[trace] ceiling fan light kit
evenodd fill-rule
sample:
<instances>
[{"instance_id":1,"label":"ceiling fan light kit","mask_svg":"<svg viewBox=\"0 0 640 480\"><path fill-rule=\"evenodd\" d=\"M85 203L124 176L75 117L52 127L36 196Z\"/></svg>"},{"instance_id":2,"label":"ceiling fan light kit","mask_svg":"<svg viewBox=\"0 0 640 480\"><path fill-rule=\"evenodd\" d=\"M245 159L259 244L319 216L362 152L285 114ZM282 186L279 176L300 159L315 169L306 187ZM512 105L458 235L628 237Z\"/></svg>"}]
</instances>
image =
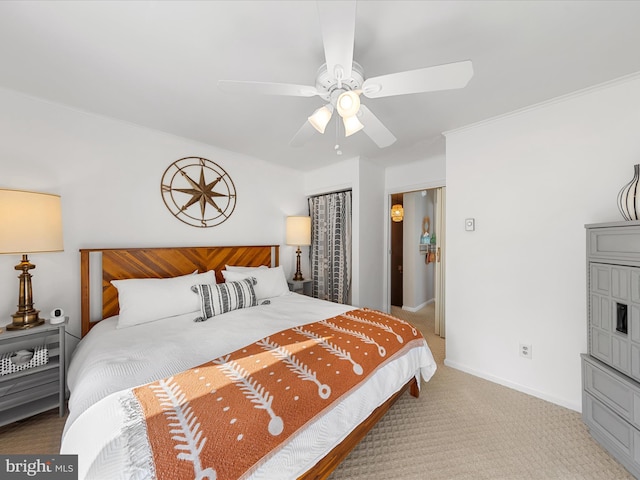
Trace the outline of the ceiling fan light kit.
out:
<instances>
[{"instance_id":1,"label":"ceiling fan light kit","mask_svg":"<svg viewBox=\"0 0 640 480\"><path fill-rule=\"evenodd\" d=\"M359 96L356 92L352 91L347 91L340 94L337 101L337 109L339 114L343 117L351 117L357 114L359 110L360 106L360 101Z\"/></svg>"},{"instance_id":2,"label":"ceiling fan light kit","mask_svg":"<svg viewBox=\"0 0 640 480\"><path fill-rule=\"evenodd\" d=\"M321 107L314 112L308 119L309 122L319 133L324 134L327 125L331 119L334 108L332 104L328 104Z\"/></svg>"},{"instance_id":3,"label":"ceiling fan light kit","mask_svg":"<svg viewBox=\"0 0 640 480\"><path fill-rule=\"evenodd\" d=\"M326 63L321 66L316 75L315 87L310 86L262 82L220 80L217 85L228 92L310 97L319 96L329 103L319 108L308 118L308 123L323 135L335 108L342 117L347 137L361 130L380 148L391 146L397 138L365 105L361 105L360 94L370 99L392 96L462 88L466 86L473 75L472 63L468 60L378 76L366 79L362 67L353 58L356 12L356 1L317 1ZM304 126L306 122L290 142L291 146L301 146L311 138Z\"/></svg>"},{"instance_id":4,"label":"ceiling fan light kit","mask_svg":"<svg viewBox=\"0 0 640 480\"><path fill-rule=\"evenodd\" d=\"M343 117L343 122L345 129L345 136L348 137L355 133L356 133L364 128L364 126L359 120L356 115L354 115L347 117Z\"/></svg>"}]
</instances>

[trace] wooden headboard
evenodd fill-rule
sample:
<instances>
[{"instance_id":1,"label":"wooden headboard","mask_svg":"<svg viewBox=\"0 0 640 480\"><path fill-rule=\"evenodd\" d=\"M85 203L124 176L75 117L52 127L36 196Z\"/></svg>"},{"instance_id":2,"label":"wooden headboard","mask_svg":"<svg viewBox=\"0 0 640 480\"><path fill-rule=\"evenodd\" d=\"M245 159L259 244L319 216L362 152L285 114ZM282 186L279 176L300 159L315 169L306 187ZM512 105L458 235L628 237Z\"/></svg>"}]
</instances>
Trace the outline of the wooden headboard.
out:
<instances>
[{"instance_id":1,"label":"wooden headboard","mask_svg":"<svg viewBox=\"0 0 640 480\"><path fill-rule=\"evenodd\" d=\"M94 324L103 319L119 313L117 289L111 284L112 280L136 278L166 278L189 274L197 270L201 272L215 269L217 282L224 282L221 272L226 264L242 266L279 266L279 245L262 246L191 247L143 248L95 249L80 249L81 259L81 314L82 336L86 335ZM102 284L102 317L91 319L91 279L95 277L91 270L95 255L101 256Z\"/></svg>"}]
</instances>

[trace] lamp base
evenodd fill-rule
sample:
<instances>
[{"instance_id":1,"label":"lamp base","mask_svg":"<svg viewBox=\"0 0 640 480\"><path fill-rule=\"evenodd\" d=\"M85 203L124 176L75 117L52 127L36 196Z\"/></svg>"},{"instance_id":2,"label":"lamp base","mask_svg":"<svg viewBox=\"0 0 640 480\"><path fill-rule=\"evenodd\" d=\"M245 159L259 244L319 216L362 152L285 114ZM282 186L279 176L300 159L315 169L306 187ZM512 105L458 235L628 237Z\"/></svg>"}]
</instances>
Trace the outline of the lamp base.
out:
<instances>
[{"instance_id":1,"label":"lamp base","mask_svg":"<svg viewBox=\"0 0 640 480\"><path fill-rule=\"evenodd\" d=\"M293 277L293 281L302 281L303 277L301 271L301 259L300 261L301 250L299 246L298 247L296 251L297 258L296 263L296 271Z\"/></svg>"},{"instance_id":2,"label":"lamp base","mask_svg":"<svg viewBox=\"0 0 640 480\"><path fill-rule=\"evenodd\" d=\"M44 324L44 320L39 317L39 310L33 310L28 312L18 312L12 315L13 321L11 324L6 325L6 330L22 330L30 328Z\"/></svg>"},{"instance_id":3,"label":"lamp base","mask_svg":"<svg viewBox=\"0 0 640 480\"><path fill-rule=\"evenodd\" d=\"M22 256L22 261L13 268L23 273L18 277L20 280L18 302L18 311L12 315L13 323L6 326L6 330L23 330L44 324L44 320L39 317L39 311L33 308L31 277L29 270L35 269L35 265L30 263L26 254Z\"/></svg>"}]
</instances>

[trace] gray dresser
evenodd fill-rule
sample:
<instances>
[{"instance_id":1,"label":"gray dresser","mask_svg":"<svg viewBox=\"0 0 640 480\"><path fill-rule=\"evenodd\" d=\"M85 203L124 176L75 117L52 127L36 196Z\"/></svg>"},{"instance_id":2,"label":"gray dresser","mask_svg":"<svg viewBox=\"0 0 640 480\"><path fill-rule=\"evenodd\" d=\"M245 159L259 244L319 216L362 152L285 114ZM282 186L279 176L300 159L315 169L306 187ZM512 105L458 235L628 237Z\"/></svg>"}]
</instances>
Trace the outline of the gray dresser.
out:
<instances>
[{"instance_id":1,"label":"gray dresser","mask_svg":"<svg viewBox=\"0 0 640 480\"><path fill-rule=\"evenodd\" d=\"M586 225L587 242L588 354L582 354L583 418L593 437L636 477L640 479L640 221Z\"/></svg>"}]
</instances>

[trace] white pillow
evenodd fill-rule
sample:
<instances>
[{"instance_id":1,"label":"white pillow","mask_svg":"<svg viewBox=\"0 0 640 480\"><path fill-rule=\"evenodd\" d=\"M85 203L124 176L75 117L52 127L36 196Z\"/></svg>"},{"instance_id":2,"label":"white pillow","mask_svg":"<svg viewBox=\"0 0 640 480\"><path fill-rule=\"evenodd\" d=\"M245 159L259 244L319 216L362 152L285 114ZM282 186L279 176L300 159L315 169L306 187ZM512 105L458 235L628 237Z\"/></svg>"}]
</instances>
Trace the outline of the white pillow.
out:
<instances>
[{"instance_id":1,"label":"white pillow","mask_svg":"<svg viewBox=\"0 0 640 480\"><path fill-rule=\"evenodd\" d=\"M216 284L215 272L212 270L201 274L191 274L177 277L162 279L136 279L114 280L110 282L118 289L119 315L117 328L123 328L178 315L200 311L199 297L190 290L192 286L198 284Z\"/></svg>"},{"instance_id":2,"label":"white pillow","mask_svg":"<svg viewBox=\"0 0 640 480\"><path fill-rule=\"evenodd\" d=\"M225 265L225 269L228 271L237 272L245 272L250 270L259 269L263 269L268 268L267 266L263 265L256 267L239 266L235 266Z\"/></svg>"},{"instance_id":3,"label":"white pillow","mask_svg":"<svg viewBox=\"0 0 640 480\"><path fill-rule=\"evenodd\" d=\"M274 297L290 294L290 292L282 266L271 268L258 268L239 271L229 271L223 270L222 274L226 281L236 281L251 277L256 278L256 283L254 287L258 301Z\"/></svg>"}]
</instances>

